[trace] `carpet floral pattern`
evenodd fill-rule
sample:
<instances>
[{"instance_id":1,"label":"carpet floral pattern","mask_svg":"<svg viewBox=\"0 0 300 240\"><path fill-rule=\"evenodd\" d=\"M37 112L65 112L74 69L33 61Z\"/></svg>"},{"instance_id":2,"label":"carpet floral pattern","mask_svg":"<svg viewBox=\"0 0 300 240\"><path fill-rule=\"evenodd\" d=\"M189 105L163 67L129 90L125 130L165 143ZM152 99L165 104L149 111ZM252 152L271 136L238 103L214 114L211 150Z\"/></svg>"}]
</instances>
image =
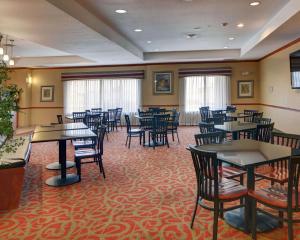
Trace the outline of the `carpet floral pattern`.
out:
<instances>
[{"instance_id":1,"label":"carpet floral pattern","mask_svg":"<svg viewBox=\"0 0 300 240\"><path fill-rule=\"evenodd\" d=\"M109 142L105 138L104 163L106 174L105 181L99 172L99 168L94 164L87 164L82 166L82 182L73 185L58 188L50 187L45 184L46 179L57 174L57 172L44 169L46 165L57 160L58 156L58 146L55 142L47 143L33 144L31 159L27 166L20 207L16 210L5 212L0 212L0 240L25 239L86 239L90 240L99 239L119 240L124 239L212 239L212 212L199 208L193 229L189 228L194 204L196 188L194 170L190 154L186 149L187 144L194 142L193 135L199 131L197 127L181 127L179 133L181 143L173 142L169 136L170 148L160 147L154 149L140 146L137 139L133 139L130 150L124 145L126 136L124 129L109 134ZM219 239L251 239L248 235L232 228L219 218ZM268 233L259 234L257 239L286 239L287 233L287 226ZM73 148L69 141L67 147L67 156L69 160L73 159ZM295 239L299 239L300 224L294 224ZM72 168L69 172L75 172Z\"/></svg>"}]
</instances>

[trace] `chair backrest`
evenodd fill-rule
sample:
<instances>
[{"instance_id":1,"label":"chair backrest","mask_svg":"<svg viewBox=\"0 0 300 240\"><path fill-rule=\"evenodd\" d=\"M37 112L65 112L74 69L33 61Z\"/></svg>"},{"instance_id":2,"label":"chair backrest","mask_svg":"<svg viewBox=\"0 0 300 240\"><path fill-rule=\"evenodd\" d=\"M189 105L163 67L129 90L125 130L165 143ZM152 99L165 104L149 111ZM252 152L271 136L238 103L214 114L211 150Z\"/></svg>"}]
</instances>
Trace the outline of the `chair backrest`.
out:
<instances>
[{"instance_id":1,"label":"chair backrest","mask_svg":"<svg viewBox=\"0 0 300 240\"><path fill-rule=\"evenodd\" d=\"M200 145L215 144L219 144L224 142L225 136L225 132L220 131L216 131L216 132L205 133L195 134L194 136L196 144L197 145L202 146Z\"/></svg>"},{"instance_id":2,"label":"chair backrest","mask_svg":"<svg viewBox=\"0 0 300 240\"><path fill-rule=\"evenodd\" d=\"M230 106L230 105L226 107L226 112L231 113L236 112L236 106Z\"/></svg>"},{"instance_id":3,"label":"chair backrest","mask_svg":"<svg viewBox=\"0 0 300 240\"><path fill-rule=\"evenodd\" d=\"M255 123L259 123L262 118L263 114L263 112L255 112L252 114L252 118L251 122Z\"/></svg>"},{"instance_id":4,"label":"chair backrest","mask_svg":"<svg viewBox=\"0 0 300 240\"><path fill-rule=\"evenodd\" d=\"M248 115L248 117L245 117L244 120L246 122L251 122L253 118L252 116L254 112L255 113L259 111L255 110L249 110L245 109L244 112L245 115Z\"/></svg>"},{"instance_id":5,"label":"chair backrest","mask_svg":"<svg viewBox=\"0 0 300 240\"><path fill-rule=\"evenodd\" d=\"M259 118L261 119L257 120L257 123L260 124L270 124L271 122L271 118Z\"/></svg>"},{"instance_id":6,"label":"chair backrest","mask_svg":"<svg viewBox=\"0 0 300 240\"><path fill-rule=\"evenodd\" d=\"M94 132L97 132L98 126L101 125L101 117L100 113L98 114L87 114L85 117L84 123L86 124L88 128Z\"/></svg>"},{"instance_id":7,"label":"chair backrest","mask_svg":"<svg viewBox=\"0 0 300 240\"><path fill-rule=\"evenodd\" d=\"M200 107L199 109L202 123L203 122L207 122L207 121L209 117L209 107Z\"/></svg>"},{"instance_id":8,"label":"chair backrest","mask_svg":"<svg viewBox=\"0 0 300 240\"><path fill-rule=\"evenodd\" d=\"M121 119L122 112L122 108L116 108L116 120L120 121Z\"/></svg>"},{"instance_id":9,"label":"chair backrest","mask_svg":"<svg viewBox=\"0 0 300 240\"><path fill-rule=\"evenodd\" d=\"M290 210L294 209L295 211L299 211L299 202L300 204L299 197L299 187L300 167L300 156L292 156L290 157L288 165L289 165L288 170L289 168L288 183L288 206L289 210ZM294 208L293 206L294 204Z\"/></svg>"},{"instance_id":10,"label":"chair backrest","mask_svg":"<svg viewBox=\"0 0 300 240\"><path fill-rule=\"evenodd\" d=\"M109 120L113 121L117 119L116 118L117 109L108 109Z\"/></svg>"},{"instance_id":11,"label":"chair backrest","mask_svg":"<svg viewBox=\"0 0 300 240\"><path fill-rule=\"evenodd\" d=\"M154 116L152 120L152 130L153 132L166 133L167 131L168 123L170 116L169 114L159 114Z\"/></svg>"},{"instance_id":12,"label":"chair backrest","mask_svg":"<svg viewBox=\"0 0 300 240\"><path fill-rule=\"evenodd\" d=\"M91 111L92 112L94 113L95 111L97 113L102 112L102 108L92 108Z\"/></svg>"},{"instance_id":13,"label":"chair backrest","mask_svg":"<svg viewBox=\"0 0 300 240\"><path fill-rule=\"evenodd\" d=\"M213 201L218 199L218 190L219 186L218 179L218 166L217 153L215 152L202 151L197 149L196 147L190 145L188 149L191 153L197 180L198 193L200 197L206 200Z\"/></svg>"},{"instance_id":14,"label":"chair backrest","mask_svg":"<svg viewBox=\"0 0 300 240\"><path fill-rule=\"evenodd\" d=\"M102 123L103 125L107 125L108 124L109 114L108 112L102 112Z\"/></svg>"},{"instance_id":15,"label":"chair backrest","mask_svg":"<svg viewBox=\"0 0 300 240\"><path fill-rule=\"evenodd\" d=\"M63 124L63 119L62 115L57 115L57 120L59 124Z\"/></svg>"},{"instance_id":16,"label":"chair backrest","mask_svg":"<svg viewBox=\"0 0 300 240\"><path fill-rule=\"evenodd\" d=\"M127 131L127 133L129 133L131 129L131 127L130 118L128 114L123 115L125 116L126 125Z\"/></svg>"},{"instance_id":17,"label":"chair backrest","mask_svg":"<svg viewBox=\"0 0 300 240\"><path fill-rule=\"evenodd\" d=\"M270 123L272 124L258 124L256 129L254 138L259 141L268 142L270 142L272 134L273 129L274 127L274 123Z\"/></svg>"},{"instance_id":18,"label":"chair backrest","mask_svg":"<svg viewBox=\"0 0 300 240\"><path fill-rule=\"evenodd\" d=\"M106 131L106 126L102 125L98 125L97 132L97 148L101 155L103 155L103 144L104 138Z\"/></svg>"},{"instance_id":19,"label":"chair backrest","mask_svg":"<svg viewBox=\"0 0 300 240\"><path fill-rule=\"evenodd\" d=\"M204 133L215 132L214 124L213 123L201 122L199 123L200 133Z\"/></svg>"},{"instance_id":20,"label":"chair backrest","mask_svg":"<svg viewBox=\"0 0 300 240\"><path fill-rule=\"evenodd\" d=\"M219 115L223 113L223 111L221 110L212 110L211 113L214 118L215 115Z\"/></svg>"},{"instance_id":21,"label":"chair backrest","mask_svg":"<svg viewBox=\"0 0 300 240\"><path fill-rule=\"evenodd\" d=\"M73 117L73 121L76 122L84 122L85 116L86 116L86 112L74 112L72 113Z\"/></svg>"},{"instance_id":22,"label":"chair backrest","mask_svg":"<svg viewBox=\"0 0 300 240\"><path fill-rule=\"evenodd\" d=\"M300 149L300 135L275 132L272 132L271 144L275 144L290 147L296 149Z\"/></svg>"},{"instance_id":23,"label":"chair backrest","mask_svg":"<svg viewBox=\"0 0 300 240\"><path fill-rule=\"evenodd\" d=\"M216 125L223 125L225 120L226 120L226 114L224 113L220 113L222 114L214 114L212 118L208 118L208 122L212 122Z\"/></svg>"},{"instance_id":24,"label":"chair backrest","mask_svg":"<svg viewBox=\"0 0 300 240\"><path fill-rule=\"evenodd\" d=\"M153 112L147 111L140 111L139 114L140 117L153 116Z\"/></svg>"}]
</instances>

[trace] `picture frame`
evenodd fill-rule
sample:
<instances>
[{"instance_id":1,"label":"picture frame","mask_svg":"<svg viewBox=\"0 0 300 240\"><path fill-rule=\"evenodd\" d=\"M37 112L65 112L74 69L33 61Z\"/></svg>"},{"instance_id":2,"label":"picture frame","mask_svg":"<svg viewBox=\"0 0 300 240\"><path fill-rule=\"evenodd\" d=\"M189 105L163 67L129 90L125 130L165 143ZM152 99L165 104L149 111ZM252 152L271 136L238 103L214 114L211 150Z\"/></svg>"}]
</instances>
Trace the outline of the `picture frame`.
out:
<instances>
[{"instance_id":1,"label":"picture frame","mask_svg":"<svg viewBox=\"0 0 300 240\"><path fill-rule=\"evenodd\" d=\"M171 71L165 71L161 72L153 72L153 94L156 95L169 94L173 94L173 72Z\"/></svg>"},{"instance_id":2,"label":"picture frame","mask_svg":"<svg viewBox=\"0 0 300 240\"><path fill-rule=\"evenodd\" d=\"M238 80L238 89L237 87L238 94L238 98L253 98L254 96L254 81L252 80Z\"/></svg>"},{"instance_id":3,"label":"picture frame","mask_svg":"<svg viewBox=\"0 0 300 240\"><path fill-rule=\"evenodd\" d=\"M53 102L54 100L54 87L53 85L51 86L41 86L40 95L40 102Z\"/></svg>"}]
</instances>

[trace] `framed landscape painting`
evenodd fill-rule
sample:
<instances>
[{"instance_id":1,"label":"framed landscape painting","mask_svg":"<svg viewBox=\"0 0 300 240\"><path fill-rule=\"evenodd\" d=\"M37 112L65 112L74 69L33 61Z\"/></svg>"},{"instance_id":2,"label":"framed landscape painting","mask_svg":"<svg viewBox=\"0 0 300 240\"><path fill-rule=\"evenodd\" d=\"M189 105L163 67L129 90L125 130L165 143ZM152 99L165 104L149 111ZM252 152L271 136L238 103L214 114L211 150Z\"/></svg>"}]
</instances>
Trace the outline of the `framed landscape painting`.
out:
<instances>
[{"instance_id":1,"label":"framed landscape painting","mask_svg":"<svg viewBox=\"0 0 300 240\"><path fill-rule=\"evenodd\" d=\"M252 98L254 95L254 81L252 80L239 80L238 83L238 98Z\"/></svg>"},{"instance_id":2,"label":"framed landscape painting","mask_svg":"<svg viewBox=\"0 0 300 240\"><path fill-rule=\"evenodd\" d=\"M172 84L173 78L173 72L169 71L171 72L154 72L153 77L153 93L156 94L172 94L173 92L173 82Z\"/></svg>"},{"instance_id":3,"label":"framed landscape painting","mask_svg":"<svg viewBox=\"0 0 300 240\"><path fill-rule=\"evenodd\" d=\"M54 100L54 86L41 86L40 101L43 102L53 102Z\"/></svg>"}]
</instances>

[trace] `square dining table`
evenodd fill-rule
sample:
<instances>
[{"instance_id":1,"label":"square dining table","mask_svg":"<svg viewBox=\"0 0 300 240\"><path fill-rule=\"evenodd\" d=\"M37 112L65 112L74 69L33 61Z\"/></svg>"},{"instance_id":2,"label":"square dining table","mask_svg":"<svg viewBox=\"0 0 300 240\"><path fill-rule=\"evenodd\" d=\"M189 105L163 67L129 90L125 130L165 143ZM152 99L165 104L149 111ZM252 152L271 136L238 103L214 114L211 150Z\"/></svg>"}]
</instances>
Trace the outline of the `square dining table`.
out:
<instances>
[{"instance_id":1,"label":"square dining table","mask_svg":"<svg viewBox=\"0 0 300 240\"><path fill-rule=\"evenodd\" d=\"M79 139L96 138L96 134L89 129L77 129L75 130L66 130L54 131L34 132L32 139L32 143L48 142L57 141L59 142L59 158L60 168L61 174L57 176L52 177L46 180L46 184L52 186L64 186L72 184L78 182L79 180L78 176L74 174L67 174L66 161L66 140Z\"/></svg>"},{"instance_id":2,"label":"square dining table","mask_svg":"<svg viewBox=\"0 0 300 240\"><path fill-rule=\"evenodd\" d=\"M73 130L80 129L86 129L88 128L84 123L80 122L76 123L72 123L58 124L44 125L36 126L34 130L34 133L41 132L61 131ZM61 166L59 162L59 161L48 164L46 167L49 170L60 170ZM66 168L70 168L74 167L75 164L74 161L66 161Z\"/></svg>"},{"instance_id":3,"label":"square dining table","mask_svg":"<svg viewBox=\"0 0 300 240\"><path fill-rule=\"evenodd\" d=\"M231 121L229 122L224 122L224 124L222 125L216 125L213 127L217 130L223 131L227 133L232 133L232 139L235 140L239 139L239 133L242 131L255 130L257 126L257 124L256 123L244 122L235 121Z\"/></svg>"},{"instance_id":4,"label":"square dining table","mask_svg":"<svg viewBox=\"0 0 300 240\"><path fill-rule=\"evenodd\" d=\"M294 150L289 147L247 139L235 140L226 142L222 144L213 144L198 146L196 147L200 150L217 152L217 157L219 161L228 163L231 165L247 170L247 189L255 189L255 175L254 173L255 167L262 165L271 163L275 161L289 158L293 154L300 154L299 150ZM225 221L235 228L248 232L251 229L249 224L251 223L251 210L252 200L249 198L246 199L246 205L245 209L237 209L229 211L225 214ZM257 220L257 231L262 232L271 230L279 225L278 220L262 213L258 213Z\"/></svg>"}]
</instances>

